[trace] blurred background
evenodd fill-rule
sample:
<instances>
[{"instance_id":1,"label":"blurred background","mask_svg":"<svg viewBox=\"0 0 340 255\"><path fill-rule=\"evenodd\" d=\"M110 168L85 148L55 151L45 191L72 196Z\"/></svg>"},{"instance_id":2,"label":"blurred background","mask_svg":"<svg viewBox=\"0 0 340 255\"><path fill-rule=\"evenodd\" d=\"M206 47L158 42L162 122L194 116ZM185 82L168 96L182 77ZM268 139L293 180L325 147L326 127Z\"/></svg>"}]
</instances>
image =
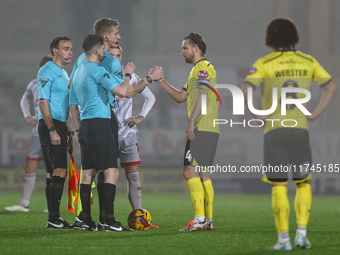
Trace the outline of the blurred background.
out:
<instances>
[{"instance_id":1,"label":"blurred background","mask_svg":"<svg viewBox=\"0 0 340 255\"><path fill-rule=\"evenodd\" d=\"M113 1L103 0L92 1L88 0L33 0L29 1L11 0L2 0L0 4L1 37L0 76L0 190L21 190L23 171L32 130L23 117L19 103L27 85L37 75L40 59L49 52L49 44L53 38L64 35L73 38L74 53L72 63L65 68L70 75L77 58L81 53L81 42L85 35L93 33L93 24L97 19L105 17L116 19L120 22L119 30L122 38L120 44L123 49L123 64L132 60L137 66L135 73L144 78L150 68L156 65L162 66L167 80L175 87L179 89L185 84L192 66L185 63L180 53L182 40L191 32L199 32L207 43L207 57L215 67L217 74L217 81L221 84L233 84L241 87L244 79L256 59L271 52L264 44L264 33L267 25L274 18L280 16L291 17L296 23L300 32L300 42L296 48L315 57L332 76L336 84L339 84L340 60L340 0L334 0L198 0L117 0ZM187 121L186 103L178 104L169 98L156 82L148 85L156 97L156 104L144 121L138 126L139 130L138 137L142 160L141 172L143 192L186 192L187 188L182 177L182 171ZM214 164L221 166L231 166L260 165L263 161L262 143L263 142L262 128L253 128L227 125L221 125L221 134ZM313 163L322 165L339 164L340 147L339 118L339 110L340 106L338 93L327 111L318 119L310 125L310 136L313 153ZM266 192L270 190L270 185L261 183L261 173L216 173L212 175L216 192ZM314 194L340 194L340 173L327 171L313 175L312 185ZM250 113L238 118L232 115L232 96L227 90L219 90L223 104L220 108L220 119L239 121L251 119ZM308 110L313 111L323 91L315 83L312 87L312 98L308 105ZM44 189L45 172L40 164L36 189ZM136 95L134 99L134 114L138 114L143 104L143 99ZM79 148L74 153L80 169ZM260 91L255 91L256 98L260 99ZM121 170L120 179L124 181L124 174ZM120 190L124 190L126 185L121 185ZM291 184L290 191L295 188Z\"/></svg>"}]
</instances>

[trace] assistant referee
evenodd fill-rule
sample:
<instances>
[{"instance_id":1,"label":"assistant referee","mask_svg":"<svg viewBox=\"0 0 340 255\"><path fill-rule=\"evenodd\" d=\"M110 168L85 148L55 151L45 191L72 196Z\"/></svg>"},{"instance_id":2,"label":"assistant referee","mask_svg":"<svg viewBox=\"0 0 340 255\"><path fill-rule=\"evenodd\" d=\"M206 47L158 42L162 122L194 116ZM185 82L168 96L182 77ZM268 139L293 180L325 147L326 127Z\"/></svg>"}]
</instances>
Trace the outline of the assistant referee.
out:
<instances>
[{"instance_id":1,"label":"assistant referee","mask_svg":"<svg viewBox=\"0 0 340 255\"><path fill-rule=\"evenodd\" d=\"M69 116L69 88L68 90L69 77L63 67L71 62L73 46L69 37L57 37L50 43L50 50L54 59L46 63L39 71L37 77L37 90L39 102L38 121L39 119L38 131L47 173L46 186L46 195L49 213L49 217L46 228L68 228L73 227L60 216L60 201L62 196L65 179L67 175L67 149L71 154L73 150L73 134L70 123Z\"/></svg>"}]
</instances>

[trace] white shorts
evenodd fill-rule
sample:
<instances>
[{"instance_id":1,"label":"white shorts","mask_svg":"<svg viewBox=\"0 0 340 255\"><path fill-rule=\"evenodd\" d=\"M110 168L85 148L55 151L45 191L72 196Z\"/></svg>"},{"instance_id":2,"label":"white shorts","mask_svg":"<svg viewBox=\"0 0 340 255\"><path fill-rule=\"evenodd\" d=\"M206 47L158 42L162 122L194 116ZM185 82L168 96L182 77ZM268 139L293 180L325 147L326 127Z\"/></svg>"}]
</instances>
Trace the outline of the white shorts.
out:
<instances>
[{"instance_id":1,"label":"white shorts","mask_svg":"<svg viewBox=\"0 0 340 255\"><path fill-rule=\"evenodd\" d=\"M40 137L36 135L32 135L30 146L27 155L27 160L36 161L42 161L44 160L43 156L40 142L39 138Z\"/></svg>"},{"instance_id":2,"label":"white shorts","mask_svg":"<svg viewBox=\"0 0 340 255\"><path fill-rule=\"evenodd\" d=\"M120 164L124 169L124 167L139 166L141 165L141 161L138 142L136 134L130 134L126 137L121 139L117 139L119 140L119 153Z\"/></svg>"}]
</instances>

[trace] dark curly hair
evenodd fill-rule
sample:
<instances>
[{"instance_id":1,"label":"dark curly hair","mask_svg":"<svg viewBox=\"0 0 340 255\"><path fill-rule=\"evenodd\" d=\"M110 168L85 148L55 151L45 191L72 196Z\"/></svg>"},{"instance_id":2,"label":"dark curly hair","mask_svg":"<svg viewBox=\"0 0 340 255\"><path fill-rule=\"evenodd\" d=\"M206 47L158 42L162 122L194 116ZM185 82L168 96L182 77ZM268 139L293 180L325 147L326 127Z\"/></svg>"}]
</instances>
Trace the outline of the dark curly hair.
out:
<instances>
[{"instance_id":1,"label":"dark curly hair","mask_svg":"<svg viewBox=\"0 0 340 255\"><path fill-rule=\"evenodd\" d=\"M267 27L265 35L265 45L276 50L277 49L281 47L281 48L288 49L292 49L296 46L295 45L299 43L299 34L298 29L295 24L294 21L288 18L276 18L271 21Z\"/></svg>"},{"instance_id":2,"label":"dark curly hair","mask_svg":"<svg viewBox=\"0 0 340 255\"><path fill-rule=\"evenodd\" d=\"M201 52L201 54L202 56L206 54L206 43L203 38L199 33L190 33L189 36L185 37L184 40L189 40L190 44L198 46Z\"/></svg>"}]
</instances>

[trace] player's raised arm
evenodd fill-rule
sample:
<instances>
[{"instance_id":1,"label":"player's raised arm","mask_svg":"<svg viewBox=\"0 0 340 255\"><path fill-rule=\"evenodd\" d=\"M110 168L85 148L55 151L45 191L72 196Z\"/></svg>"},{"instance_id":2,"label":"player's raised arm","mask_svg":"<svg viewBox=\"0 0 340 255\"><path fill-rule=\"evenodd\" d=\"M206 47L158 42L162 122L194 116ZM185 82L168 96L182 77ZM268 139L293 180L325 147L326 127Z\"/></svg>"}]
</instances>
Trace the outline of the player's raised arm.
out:
<instances>
[{"instance_id":1,"label":"player's raised arm","mask_svg":"<svg viewBox=\"0 0 340 255\"><path fill-rule=\"evenodd\" d=\"M149 72L145 78L141 79L140 78L138 82L131 82L130 80L130 85L128 89L128 91L125 97L130 98L132 97L144 89L147 85L153 81L157 81L159 79L163 77L163 71L162 69L158 70L154 70L154 68L152 68ZM117 44L117 45L111 47L106 51L120 62L121 62L122 58L122 48L121 46ZM112 61L112 70L114 70L113 66L114 67L117 67L116 63ZM122 66L123 68L123 72L126 73L126 72L124 66ZM132 72L127 72L127 73L132 74Z\"/></svg>"},{"instance_id":2,"label":"player's raised arm","mask_svg":"<svg viewBox=\"0 0 340 255\"><path fill-rule=\"evenodd\" d=\"M162 78L158 80L158 82L167 94L178 103L181 103L187 100L187 93L184 89L180 90L179 90L168 83L165 79L166 78ZM156 70L160 68L158 67L157 67Z\"/></svg>"},{"instance_id":3,"label":"player's raised arm","mask_svg":"<svg viewBox=\"0 0 340 255\"><path fill-rule=\"evenodd\" d=\"M152 83L152 81L158 81L158 80L163 78L164 77L163 70L162 68L152 68L149 72L147 76L140 81L131 85L130 86L126 97L132 97L138 93L150 83Z\"/></svg>"},{"instance_id":4,"label":"player's raised arm","mask_svg":"<svg viewBox=\"0 0 340 255\"><path fill-rule=\"evenodd\" d=\"M131 75L134 71L136 67L135 66L132 62L129 62L125 67L123 71L124 71L124 75L125 74L123 83L117 86L113 89L111 90L112 94L118 95L118 96L122 97L126 97L129 88L129 84L131 77Z\"/></svg>"}]
</instances>

